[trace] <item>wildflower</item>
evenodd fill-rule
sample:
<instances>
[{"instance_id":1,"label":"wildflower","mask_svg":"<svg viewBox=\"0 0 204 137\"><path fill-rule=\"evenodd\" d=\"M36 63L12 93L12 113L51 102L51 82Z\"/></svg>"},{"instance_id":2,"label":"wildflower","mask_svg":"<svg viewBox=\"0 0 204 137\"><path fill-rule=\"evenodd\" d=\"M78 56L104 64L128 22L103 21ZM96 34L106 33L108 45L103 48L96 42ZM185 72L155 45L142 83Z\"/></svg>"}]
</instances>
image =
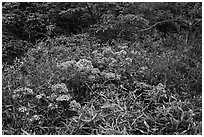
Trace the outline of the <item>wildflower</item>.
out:
<instances>
[{"instance_id":1,"label":"wildflower","mask_svg":"<svg viewBox=\"0 0 204 137\"><path fill-rule=\"evenodd\" d=\"M62 93L68 93L68 90L66 84L62 83L61 84L57 84L52 86L51 88L53 92Z\"/></svg>"},{"instance_id":2,"label":"wildflower","mask_svg":"<svg viewBox=\"0 0 204 137\"><path fill-rule=\"evenodd\" d=\"M103 73L104 77L107 79L115 79L119 80L121 76L117 74L110 72L106 73Z\"/></svg>"},{"instance_id":3,"label":"wildflower","mask_svg":"<svg viewBox=\"0 0 204 137\"><path fill-rule=\"evenodd\" d=\"M58 105L56 103L55 105L52 103L51 102L48 106L48 108L51 110L59 108L58 107Z\"/></svg>"},{"instance_id":4,"label":"wildflower","mask_svg":"<svg viewBox=\"0 0 204 137\"><path fill-rule=\"evenodd\" d=\"M159 83L156 87L157 90L164 93L166 92L165 88L167 87L161 83Z\"/></svg>"},{"instance_id":5,"label":"wildflower","mask_svg":"<svg viewBox=\"0 0 204 137\"><path fill-rule=\"evenodd\" d=\"M80 103L79 103L74 100L72 101L71 101L69 105L70 105L70 108L74 109L72 110L77 110L81 109L81 107Z\"/></svg>"},{"instance_id":6,"label":"wildflower","mask_svg":"<svg viewBox=\"0 0 204 137\"><path fill-rule=\"evenodd\" d=\"M14 94L24 93L22 94L26 95L30 95L34 94L33 90L29 88L19 88L15 90L14 89Z\"/></svg>"},{"instance_id":7,"label":"wildflower","mask_svg":"<svg viewBox=\"0 0 204 137\"><path fill-rule=\"evenodd\" d=\"M79 71L83 71L83 70L87 71L91 71L93 68L92 62L86 59L81 59L76 63L76 67L77 66Z\"/></svg>"},{"instance_id":8,"label":"wildflower","mask_svg":"<svg viewBox=\"0 0 204 137\"><path fill-rule=\"evenodd\" d=\"M43 122L39 120L41 119L39 115L35 115L33 116L29 119L31 123L32 122L33 122L37 124L41 124Z\"/></svg>"},{"instance_id":9,"label":"wildflower","mask_svg":"<svg viewBox=\"0 0 204 137\"><path fill-rule=\"evenodd\" d=\"M57 98L56 101L69 101L72 97L71 98L70 94L66 95L62 95Z\"/></svg>"},{"instance_id":10,"label":"wildflower","mask_svg":"<svg viewBox=\"0 0 204 137\"><path fill-rule=\"evenodd\" d=\"M67 70L68 68L72 68L76 63L76 61L74 60L70 61L67 61L62 63L56 66L62 69L63 70Z\"/></svg>"},{"instance_id":11,"label":"wildflower","mask_svg":"<svg viewBox=\"0 0 204 137\"><path fill-rule=\"evenodd\" d=\"M39 115L35 115L31 117L33 118L29 119L32 121L36 121L40 120L40 116Z\"/></svg>"},{"instance_id":12,"label":"wildflower","mask_svg":"<svg viewBox=\"0 0 204 137\"><path fill-rule=\"evenodd\" d=\"M52 100L55 100L57 97L58 96L54 93L51 94L51 95L46 98L48 98Z\"/></svg>"},{"instance_id":13,"label":"wildflower","mask_svg":"<svg viewBox=\"0 0 204 137\"><path fill-rule=\"evenodd\" d=\"M38 94L40 95L36 95L35 98L39 99L38 100L44 97L46 95L44 94Z\"/></svg>"},{"instance_id":14,"label":"wildflower","mask_svg":"<svg viewBox=\"0 0 204 137\"><path fill-rule=\"evenodd\" d=\"M24 113L22 112L26 112L28 109L26 107L22 106L18 108L18 111Z\"/></svg>"}]
</instances>

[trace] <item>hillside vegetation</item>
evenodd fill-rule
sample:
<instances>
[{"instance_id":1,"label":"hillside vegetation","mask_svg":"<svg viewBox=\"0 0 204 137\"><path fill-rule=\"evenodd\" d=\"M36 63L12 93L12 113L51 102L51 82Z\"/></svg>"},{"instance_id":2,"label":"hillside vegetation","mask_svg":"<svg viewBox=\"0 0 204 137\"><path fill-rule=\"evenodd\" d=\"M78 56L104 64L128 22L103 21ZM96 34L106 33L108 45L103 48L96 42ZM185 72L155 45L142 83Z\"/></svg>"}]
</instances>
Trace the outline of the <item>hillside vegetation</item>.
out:
<instances>
[{"instance_id":1,"label":"hillside vegetation","mask_svg":"<svg viewBox=\"0 0 204 137\"><path fill-rule=\"evenodd\" d=\"M21 2L4 2L2 6L2 86L2 134L7 135L119 135L202 135L202 3L88 3L84 3Z\"/></svg>"}]
</instances>

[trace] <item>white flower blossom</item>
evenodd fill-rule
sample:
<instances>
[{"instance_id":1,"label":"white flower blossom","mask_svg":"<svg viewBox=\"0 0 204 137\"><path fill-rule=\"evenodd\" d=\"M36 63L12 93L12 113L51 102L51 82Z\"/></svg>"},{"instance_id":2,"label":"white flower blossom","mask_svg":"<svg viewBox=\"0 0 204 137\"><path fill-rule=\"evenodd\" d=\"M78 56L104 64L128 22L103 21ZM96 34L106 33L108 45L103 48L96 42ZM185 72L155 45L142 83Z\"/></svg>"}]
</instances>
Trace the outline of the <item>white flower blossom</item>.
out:
<instances>
[{"instance_id":1,"label":"white flower blossom","mask_svg":"<svg viewBox=\"0 0 204 137\"><path fill-rule=\"evenodd\" d=\"M69 105L70 105L70 108L74 109L72 110L77 110L81 109L81 107L80 103L79 103L74 100L72 101L71 101Z\"/></svg>"},{"instance_id":2,"label":"white flower blossom","mask_svg":"<svg viewBox=\"0 0 204 137\"><path fill-rule=\"evenodd\" d=\"M44 95L46 94L38 94L40 95L36 95L35 98L40 99L46 96Z\"/></svg>"},{"instance_id":3,"label":"white flower blossom","mask_svg":"<svg viewBox=\"0 0 204 137\"><path fill-rule=\"evenodd\" d=\"M40 95L36 95L36 97L38 100L42 98L42 96Z\"/></svg>"},{"instance_id":4,"label":"white flower blossom","mask_svg":"<svg viewBox=\"0 0 204 137\"><path fill-rule=\"evenodd\" d=\"M22 106L18 108L18 111L22 112L22 113L27 111L28 109L26 107Z\"/></svg>"},{"instance_id":5,"label":"white flower blossom","mask_svg":"<svg viewBox=\"0 0 204 137\"><path fill-rule=\"evenodd\" d=\"M56 103L55 105L52 103L51 102L48 106L48 108L51 110L59 108L58 107L58 105Z\"/></svg>"},{"instance_id":6,"label":"white flower blossom","mask_svg":"<svg viewBox=\"0 0 204 137\"><path fill-rule=\"evenodd\" d=\"M70 94L66 95L62 95L57 98L56 101L69 101L72 97L71 98Z\"/></svg>"},{"instance_id":7,"label":"white flower blossom","mask_svg":"<svg viewBox=\"0 0 204 137\"><path fill-rule=\"evenodd\" d=\"M165 88L167 87L161 83L159 83L156 87L157 90L162 92L166 92Z\"/></svg>"},{"instance_id":8,"label":"white flower blossom","mask_svg":"<svg viewBox=\"0 0 204 137\"><path fill-rule=\"evenodd\" d=\"M56 92L59 93L68 93L68 90L66 84L62 83L60 84L52 85L51 90L52 88L52 91L56 93Z\"/></svg>"},{"instance_id":9,"label":"white flower blossom","mask_svg":"<svg viewBox=\"0 0 204 137\"><path fill-rule=\"evenodd\" d=\"M29 120L32 121L36 121L40 120L40 116L39 115L36 115L32 116L33 117Z\"/></svg>"},{"instance_id":10,"label":"white flower blossom","mask_svg":"<svg viewBox=\"0 0 204 137\"><path fill-rule=\"evenodd\" d=\"M47 96L47 98L52 100L52 101L56 99L57 97L58 96L54 93L53 93L49 96Z\"/></svg>"},{"instance_id":11,"label":"white flower blossom","mask_svg":"<svg viewBox=\"0 0 204 137\"><path fill-rule=\"evenodd\" d=\"M15 89L13 93L16 94L23 93L25 95L33 95L34 93L32 89L28 88L24 87L26 88L21 88Z\"/></svg>"},{"instance_id":12,"label":"white flower blossom","mask_svg":"<svg viewBox=\"0 0 204 137\"><path fill-rule=\"evenodd\" d=\"M110 72L106 73L104 72L103 74L106 79L114 79L119 80L121 77L122 76L115 73Z\"/></svg>"},{"instance_id":13,"label":"white flower blossom","mask_svg":"<svg viewBox=\"0 0 204 137\"><path fill-rule=\"evenodd\" d=\"M86 59L80 59L76 64L77 67L79 71L91 71L93 68L92 62Z\"/></svg>"}]
</instances>

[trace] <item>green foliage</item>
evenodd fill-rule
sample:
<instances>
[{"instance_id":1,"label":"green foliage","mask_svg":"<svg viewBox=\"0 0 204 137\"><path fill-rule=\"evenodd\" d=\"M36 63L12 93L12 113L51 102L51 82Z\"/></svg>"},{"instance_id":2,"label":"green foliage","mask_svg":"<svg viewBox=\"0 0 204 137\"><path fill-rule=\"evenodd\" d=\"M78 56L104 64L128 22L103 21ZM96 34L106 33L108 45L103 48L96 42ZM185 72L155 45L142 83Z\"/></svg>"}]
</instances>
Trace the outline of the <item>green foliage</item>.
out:
<instances>
[{"instance_id":1,"label":"green foliage","mask_svg":"<svg viewBox=\"0 0 204 137\"><path fill-rule=\"evenodd\" d=\"M195 135L202 134L202 69L201 18L201 3L3 3L3 45L2 90L2 134L19 135L99 135ZM179 31L174 32L172 27L167 32L158 26L173 26ZM169 22L168 19L179 20L178 22ZM20 57L21 52L25 55Z\"/></svg>"}]
</instances>

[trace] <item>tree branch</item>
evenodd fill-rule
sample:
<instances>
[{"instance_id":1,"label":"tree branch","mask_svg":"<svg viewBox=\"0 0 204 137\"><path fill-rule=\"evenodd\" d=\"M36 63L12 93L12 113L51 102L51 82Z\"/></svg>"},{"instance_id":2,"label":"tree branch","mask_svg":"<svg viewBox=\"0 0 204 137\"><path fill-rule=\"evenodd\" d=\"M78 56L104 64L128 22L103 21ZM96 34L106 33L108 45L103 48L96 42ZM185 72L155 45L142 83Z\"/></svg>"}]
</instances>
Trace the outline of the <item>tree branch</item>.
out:
<instances>
[{"instance_id":1,"label":"tree branch","mask_svg":"<svg viewBox=\"0 0 204 137\"><path fill-rule=\"evenodd\" d=\"M186 21L182 20L172 19L171 20L167 20L158 22L149 27L144 29L138 30L138 32L142 32L150 30L160 24L166 23L169 22L180 22L184 23L188 25Z\"/></svg>"}]
</instances>

